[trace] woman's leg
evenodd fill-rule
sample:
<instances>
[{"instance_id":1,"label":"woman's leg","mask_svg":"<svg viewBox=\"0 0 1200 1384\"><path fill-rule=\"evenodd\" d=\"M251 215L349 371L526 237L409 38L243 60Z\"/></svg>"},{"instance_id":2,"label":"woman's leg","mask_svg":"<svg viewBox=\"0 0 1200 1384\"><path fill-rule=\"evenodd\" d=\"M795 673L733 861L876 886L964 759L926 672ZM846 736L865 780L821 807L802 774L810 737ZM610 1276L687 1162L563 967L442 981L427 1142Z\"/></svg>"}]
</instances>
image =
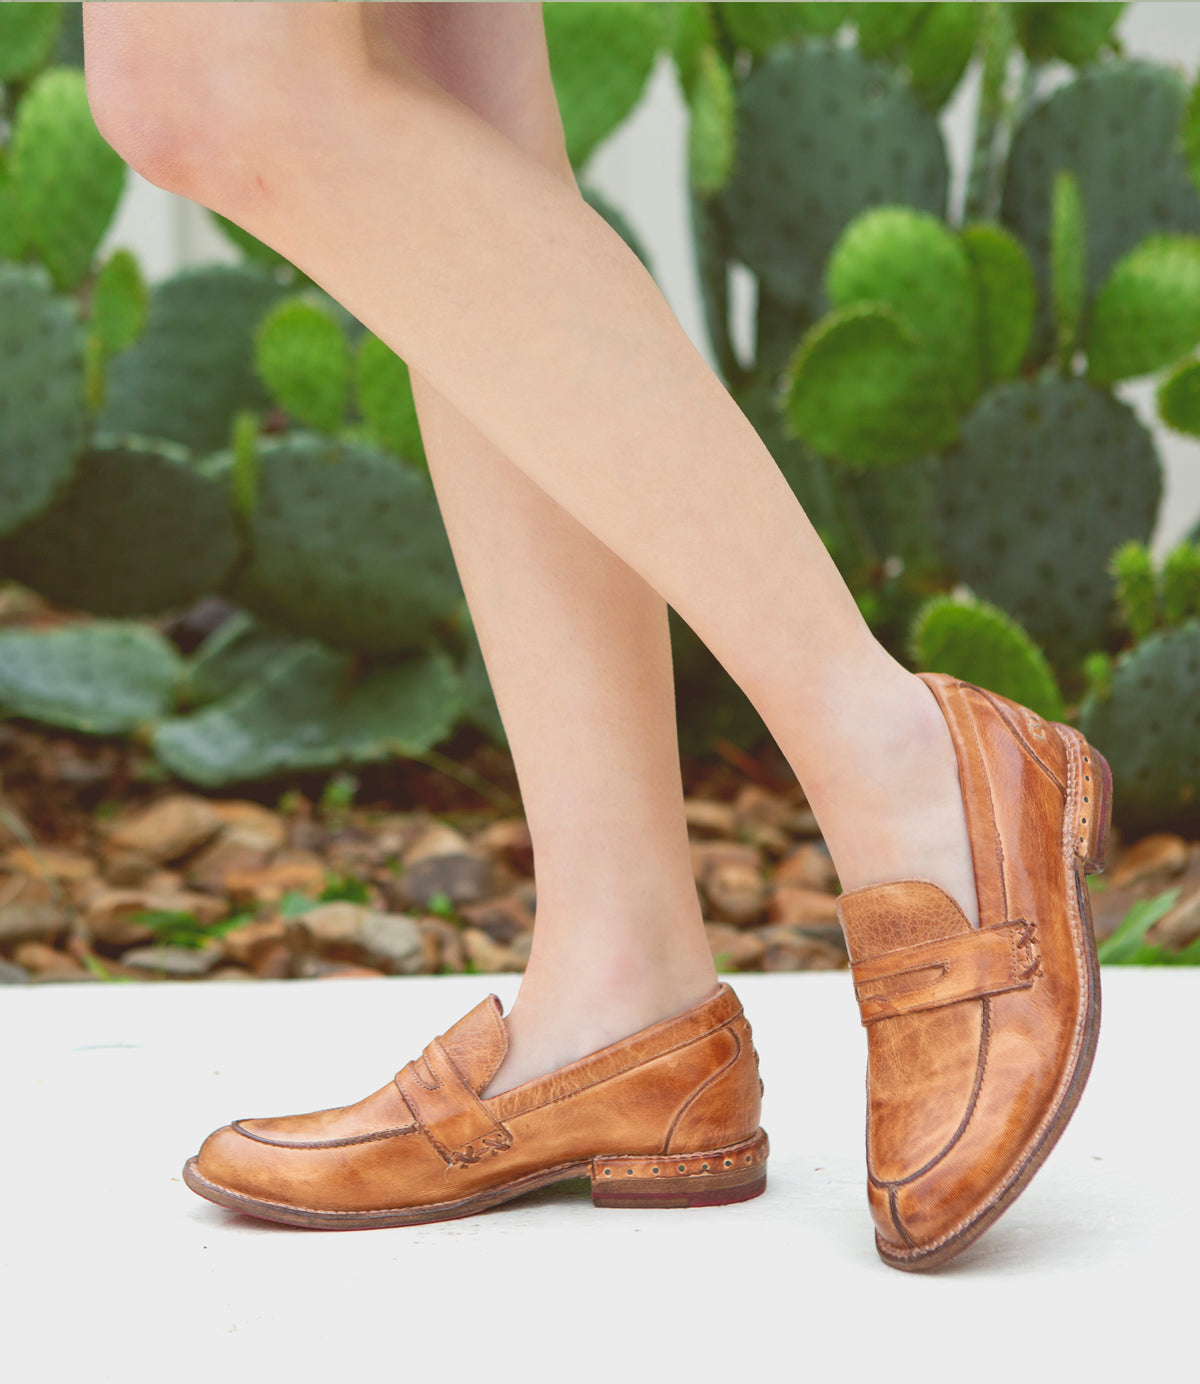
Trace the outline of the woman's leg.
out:
<instances>
[{"instance_id":1,"label":"woman's leg","mask_svg":"<svg viewBox=\"0 0 1200 1384\"><path fill-rule=\"evenodd\" d=\"M759 438L691 343L639 260L565 182L404 58L382 67L370 36L374 6L318 5L86 5L89 91L101 130L145 176L217 209L282 251L382 337L527 476L682 613L749 694L806 788L845 888L914 875L940 883L977 919L969 850L953 751L943 717L925 686L894 662L873 639L822 544ZM503 680L503 626L488 652ZM593 810L581 792L570 805Z\"/></svg>"}]
</instances>

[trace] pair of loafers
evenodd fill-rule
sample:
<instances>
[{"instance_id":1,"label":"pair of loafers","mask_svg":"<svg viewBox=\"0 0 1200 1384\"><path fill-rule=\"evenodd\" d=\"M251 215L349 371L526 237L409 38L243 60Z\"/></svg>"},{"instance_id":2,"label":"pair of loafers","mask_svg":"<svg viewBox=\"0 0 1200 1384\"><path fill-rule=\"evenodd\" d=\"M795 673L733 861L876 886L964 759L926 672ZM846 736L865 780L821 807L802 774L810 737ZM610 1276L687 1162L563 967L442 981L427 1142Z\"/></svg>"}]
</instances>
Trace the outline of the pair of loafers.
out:
<instances>
[{"instance_id":1,"label":"pair of loafers","mask_svg":"<svg viewBox=\"0 0 1200 1384\"><path fill-rule=\"evenodd\" d=\"M930 881L904 880L849 891L838 902L860 1015L868 1036L867 1192L880 1258L899 1270L924 1270L944 1263L979 1237L1021 1192L1056 1142L1078 1101L1091 1066L1100 1016L1099 982L1085 877L1103 866L1111 808L1111 779L1106 761L1072 727L1047 721L1009 700L946 675L922 674L943 711L955 745L972 847L980 920L975 928L950 896ZM341 1229L409 1225L469 1215L563 1179L587 1176L596 1206L707 1207L749 1199L765 1191L768 1140L759 1123L762 1091L752 1033L733 990L725 983L694 1008L552 1073L494 1097L481 1096L504 1057L508 1039L497 999L485 999L378 1090L352 1106L281 1118L238 1120L214 1132L183 1170L187 1186L220 1206L288 1224Z\"/></svg>"}]
</instances>

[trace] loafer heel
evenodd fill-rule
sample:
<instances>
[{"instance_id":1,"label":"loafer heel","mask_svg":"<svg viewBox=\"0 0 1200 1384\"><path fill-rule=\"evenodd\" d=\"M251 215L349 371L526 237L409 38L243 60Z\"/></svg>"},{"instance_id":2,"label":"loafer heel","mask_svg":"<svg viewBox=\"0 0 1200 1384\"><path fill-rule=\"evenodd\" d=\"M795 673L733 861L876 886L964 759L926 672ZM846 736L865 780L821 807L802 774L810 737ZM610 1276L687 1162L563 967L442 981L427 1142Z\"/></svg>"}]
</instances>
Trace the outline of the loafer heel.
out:
<instances>
[{"instance_id":1,"label":"loafer heel","mask_svg":"<svg viewBox=\"0 0 1200 1384\"><path fill-rule=\"evenodd\" d=\"M596 1207L623 1208L662 1208L719 1206L753 1199L765 1191L769 1143L761 1127L751 1138L725 1148L703 1152L593 1158L590 1168L592 1200Z\"/></svg>"}]
</instances>

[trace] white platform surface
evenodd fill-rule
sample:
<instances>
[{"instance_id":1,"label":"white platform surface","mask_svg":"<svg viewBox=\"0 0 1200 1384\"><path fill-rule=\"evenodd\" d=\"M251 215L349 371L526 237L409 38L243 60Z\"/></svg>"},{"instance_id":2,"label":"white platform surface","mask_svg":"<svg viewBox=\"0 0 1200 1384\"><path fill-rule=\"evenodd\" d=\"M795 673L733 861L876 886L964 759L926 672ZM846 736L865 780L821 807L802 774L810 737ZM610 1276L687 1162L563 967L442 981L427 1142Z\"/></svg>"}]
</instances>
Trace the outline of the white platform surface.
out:
<instances>
[{"instance_id":1,"label":"white platform surface","mask_svg":"<svg viewBox=\"0 0 1200 1384\"><path fill-rule=\"evenodd\" d=\"M328 1233L283 1227L229 1213L191 1194L179 1171L209 1130L237 1116L291 1113L350 1102L373 1090L491 989L510 1004L518 976L254 983L16 986L0 989L0 1163L4 1200L0 1232L0 1373L13 1384L167 1381L480 1381L712 1381L764 1376L811 1380L1052 1380L1197 1377L1195 1242L1200 1225L1196 1186L1200 1104L1194 1020L1200 1013L1200 971L1106 968L1102 1031L1093 1075L1071 1126L1025 1194L975 1246L938 1274L903 1275L877 1260L865 1201L863 1143L864 1040L845 973L734 977L754 1029L766 1088L763 1123L773 1143L767 1194L741 1206L684 1210L598 1210L579 1181L467 1219L413 1228Z\"/></svg>"}]
</instances>

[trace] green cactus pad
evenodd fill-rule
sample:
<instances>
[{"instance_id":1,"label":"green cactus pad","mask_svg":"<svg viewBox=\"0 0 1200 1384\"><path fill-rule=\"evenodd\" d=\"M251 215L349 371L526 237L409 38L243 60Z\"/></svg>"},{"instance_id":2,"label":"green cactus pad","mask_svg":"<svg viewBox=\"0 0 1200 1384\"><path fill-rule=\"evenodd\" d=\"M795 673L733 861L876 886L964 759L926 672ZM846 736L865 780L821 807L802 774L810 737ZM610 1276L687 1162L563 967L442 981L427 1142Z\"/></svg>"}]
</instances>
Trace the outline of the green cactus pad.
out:
<instances>
[{"instance_id":1,"label":"green cactus pad","mask_svg":"<svg viewBox=\"0 0 1200 1384\"><path fill-rule=\"evenodd\" d=\"M1200 831L1200 621L1193 619L1177 628L1156 633L1118 659L1112 671L1108 696L1090 695L1080 708L1079 727L1108 761L1114 784L1114 815L1121 828L1131 834L1161 830L1193 835Z\"/></svg>"},{"instance_id":2,"label":"green cactus pad","mask_svg":"<svg viewBox=\"0 0 1200 1384\"><path fill-rule=\"evenodd\" d=\"M594 149L624 121L640 99L666 35L655 6L648 3L577 4L556 2L543 5L544 25L552 78L561 109L568 156L573 167L581 168Z\"/></svg>"},{"instance_id":3,"label":"green cactus pad","mask_svg":"<svg viewBox=\"0 0 1200 1384\"><path fill-rule=\"evenodd\" d=\"M421 755L448 735L461 709L459 680L448 658L439 652L372 669L356 679L350 658L306 641L266 664L259 678L195 714L162 720L153 733L153 750L169 769L194 783L209 787L264 778L277 773L378 761L400 755Z\"/></svg>"},{"instance_id":4,"label":"green cactus pad","mask_svg":"<svg viewBox=\"0 0 1200 1384\"><path fill-rule=\"evenodd\" d=\"M1200 435L1200 361L1189 360L1168 376L1159 387L1156 396L1158 410L1163 422L1173 429L1186 434Z\"/></svg>"},{"instance_id":5,"label":"green cactus pad","mask_svg":"<svg viewBox=\"0 0 1200 1384\"><path fill-rule=\"evenodd\" d=\"M57 42L62 21L63 5L55 3L6 3L0 6L0 82L10 83L27 80L49 61Z\"/></svg>"},{"instance_id":6,"label":"green cactus pad","mask_svg":"<svg viewBox=\"0 0 1200 1384\"><path fill-rule=\"evenodd\" d=\"M1052 192L1055 173L1066 168L1078 178L1089 236L1084 310L1117 261L1149 234L1167 231L1200 232L1200 193L1189 178L1179 134L1187 89L1179 75L1159 65L1137 61L1115 61L1089 69L1035 107L1013 135L1000 217L1029 249L1043 297L1036 337L1037 352L1043 359L1054 350L1055 329L1049 306Z\"/></svg>"},{"instance_id":7,"label":"green cactus pad","mask_svg":"<svg viewBox=\"0 0 1200 1384\"><path fill-rule=\"evenodd\" d=\"M857 27L859 50L867 57L880 56L894 49L908 37L932 7L928 4L914 3L891 3L886 0L876 3L856 3L849 6L850 16Z\"/></svg>"},{"instance_id":8,"label":"green cactus pad","mask_svg":"<svg viewBox=\"0 0 1200 1384\"><path fill-rule=\"evenodd\" d=\"M1178 544L1167 553L1161 571L1161 596L1164 621L1169 626L1175 626L1194 616L1200 617L1200 544L1185 541Z\"/></svg>"},{"instance_id":9,"label":"green cactus pad","mask_svg":"<svg viewBox=\"0 0 1200 1384\"><path fill-rule=\"evenodd\" d=\"M980 596L1009 612L1061 667L1106 642L1111 612L1111 583L1105 570L1110 553L1125 539L1147 540L1153 528L1162 491L1162 473L1154 442L1131 408L1080 379L1045 379L1038 381L1006 381L987 391L962 426L962 441L941 460L934 513L937 541L949 566Z\"/></svg>"},{"instance_id":10,"label":"green cactus pad","mask_svg":"<svg viewBox=\"0 0 1200 1384\"><path fill-rule=\"evenodd\" d=\"M752 3L721 3L716 6L724 27L735 43L758 56L778 45L792 43L808 35L831 35L848 18L849 6L841 3Z\"/></svg>"},{"instance_id":11,"label":"green cactus pad","mask_svg":"<svg viewBox=\"0 0 1200 1384\"><path fill-rule=\"evenodd\" d=\"M1022 627L994 605L974 599L939 594L925 603L915 617L910 638L911 655L920 670L946 673L1005 696L1051 720L1061 720L1064 713L1062 695L1046 657Z\"/></svg>"},{"instance_id":12,"label":"green cactus pad","mask_svg":"<svg viewBox=\"0 0 1200 1384\"><path fill-rule=\"evenodd\" d=\"M200 645L188 661L186 676L186 698L193 703L210 703L228 696L260 677L269 663L293 650L299 642L295 636L262 623L246 612L240 610L221 623Z\"/></svg>"},{"instance_id":13,"label":"green cactus pad","mask_svg":"<svg viewBox=\"0 0 1200 1384\"><path fill-rule=\"evenodd\" d=\"M129 250L123 248L115 251L96 274L92 296L91 329L97 335L104 355L113 355L130 347L144 329L148 310L149 292L137 261Z\"/></svg>"},{"instance_id":14,"label":"green cactus pad","mask_svg":"<svg viewBox=\"0 0 1200 1384\"><path fill-rule=\"evenodd\" d=\"M137 623L98 621L42 630L0 629L0 706L7 715L20 716L97 735L128 732L167 713L182 672L182 661L172 644L151 628Z\"/></svg>"},{"instance_id":15,"label":"green cactus pad","mask_svg":"<svg viewBox=\"0 0 1200 1384\"><path fill-rule=\"evenodd\" d=\"M896 203L945 214L948 180L946 153L937 121L897 74L884 65L866 61L854 50L815 40L804 45L774 49L738 88L737 134L738 151L730 181L718 196L730 226L732 255L759 275L774 296L804 308L814 317L825 309L821 286L824 263L846 224L868 207Z\"/></svg>"},{"instance_id":16,"label":"green cactus pad","mask_svg":"<svg viewBox=\"0 0 1200 1384\"><path fill-rule=\"evenodd\" d=\"M1057 329L1058 353L1065 366L1069 365L1076 345L1084 302L1087 256L1087 230L1083 203L1078 181L1069 170L1061 170L1053 177L1050 248L1050 284Z\"/></svg>"},{"instance_id":17,"label":"green cactus pad","mask_svg":"<svg viewBox=\"0 0 1200 1384\"><path fill-rule=\"evenodd\" d=\"M978 338L978 303L969 260L962 243L938 217L906 207L882 207L863 212L845 228L835 247L826 272L827 294L835 308L843 309L855 304L887 303L914 329L931 372L942 373L953 385L960 405L968 407L979 389Z\"/></svg>"},{"instance_id":18,"label":"green cactus pad","mask_svg":"<svg viewBox=\"0 0 1200 1384\"><path fill-rule=\"evenodd\" d=\"M10 174L6 151L0 146L0 260L19 260L24 258L25 234L21 218L17 189Z\"/></svg>"},{"instance_id":19,"label":"green cactus pad","mask_svg":"<svg viewBox=\"0 0 1200 1384\"><path fill-rule=\"evenodd\" d=\"M887 465L907 461L925 451L947 445L957 433L958 400L954 381L931 365L920 338L903 317L885 304L857 304L829 315L804 337L785 375L786 411L796 434L818 453L859 465Z\"/></svg>"},{"instance_id":20,"label":"green cactus pad","mask_svg":"<svg viewBox=\"0 0 1200 1384\"><path fill-rule=\"evenodd\" d=\"M427 463L407 364L380 339L367 332L360 342L354 360L354 378L357 407L365 423L364 433L368 441L427 470Z\"/></svg>"},{"instance_id":21,"label":"green cactus pad","mask_svg":"<svg viewBox=\"0 0 1200 1384\"><path fill-rule=\"evenodd\" d=\"M196 471L182 449L151 440L130 437L117 439L98 434L94 443L81 457L73 481L51 506L0 543L0 568L62 606L113 616L148 615L179 608L218 586L227 576L239 551L226 487Z\"/></svg>"},{"instance_id":22,"label":"green cactus pad","mask_svg":"<svg viewBox=\"0 0 1200 1384\"><path fill-rule=\"evenodd\" d=\"M979 33L982 4L945 2L931 5L912 33L904 56L914 90L935 109L944 105L957 87L971 59Z\"/></svg>"},{"instance_id":23,"label":"green cactus pad","mask_svg":"<svg viewBox=\"0 0 1200 1384\"><path fill-rule=\"evenodd\" d=\"M1113 28L1125 8L1125 3L1075 3L1071 0L1059 0L1059 3L1024 3L1011 6L1022 47L1033 61L1042 62L1056 58L1075 66L1082 66L1095 60L1113 40Z\"/></svg>"},{"instance_id":24,"label":"green cactus pad","mask_svg":"<svg viewBox=\"0 0 1200 1384\"><path fill-rule=\"evenodd\" d=\"M262 317L255 332L255 370L280 405L305 428L334 434L344 422L349 390L350 356L344 331L334 317L304 296L294 295L276 302Z\"/></svg>"},{"instance_id":25,"label":"green cactus pad","mask_svg":"<svg viewBox=\"0 0 1200 1384\"><path fill-rule=\"evenodd\" d=\"M253 335L263 314L290 290L265 271L245 266L213 265L181 272L154 287L145 329L135 345L112 360L108 369L106 402L97 425L116 434L130 433L173 440L203 453L226 445L234 416L240 408L266 409L271 397L253 372Z\"/></svg>"},{"instance_id":26,"label":"green cactus pad","mask_svg":"<svg viewBox=\"0 0 1200 1384\"><path fill-rule=\"evenodd\" d=\"M735 95L732 75L715 46L701 50L697 72L689 102L691 115L688 136L688 165L690 181L699 194L708 196L717 192L727 183L733 163L735 150Z\"/></svg>"},{"instance_id":27,"label":"green cactus pad","mask_svg":"<svg viewBox=\"0 0 1200 1384\"><path fill-rule=\"evenodd\" d=\"M1098 382L1109 383L1154 372L1173 364L1200 343L1200 235L1151 236L1123 257L1115 266L1095 299L1086 342L1089 372Z\"/></svg>"},{"instance_id":28,"label":"green cactus pad","mask_svg":"<svg viewBox=\"0 0 1200 1384\"><path fill-rule=\"evenodd\" d=\"M252 560L235 578L230 597L267 621L302 635L313 635L339 647L375 652L420 648L463 598L438 506L428 480L413 468L398 465L392 456L349 442L338 442L313 434L294 432L281 439L261 438L257 461L257 500L246 524Z\"/></svg>"},{"instance_id":29,"label":"green cactus pad","mask_svg":"<svg viewBox=\"0 0 1200 1384\"><path fill-rule=\"evenodd\" d=\"M55 295L48 274L42 266L0 264L0 535L11 531L45 508L68 481L85 444L87 433L84 368L85 333L73 301Z\"/></svg>"},{"instance_id":30,"label":"green cactus pad","mask_svg":"<svg viewBox=\"0 0 1200 1384\"><path fill-rule=\"evenodd\" d=\"M60 289L74 289L89 270L93 256L115 212L124 187L127 165L96 130L90 111L83 73L75 68L57 67L44 70L30 85L18 107L10 151L10 171L26 246L44 263Z\"/></svg>"},{"instance_id":31,"label":"green cactus pad","mask_svg":"<svg viewBox=\"0 0 1200 1384\"><path fill-rule=\"evenodd\" d=\"M687 100L691 100L693 86L697 77L701 55L704 49L718 43L712 4L682 2L662 5L660 15L664 22L664 38L670 49L675 62L681 88Z\"/></svg>"},{"instance_id":32,"label":"green cactus pad","mask_svg":"<svg viewBox=\"0 0 1200 1384\"><path fill-rule=\"evenodd\" d=\"M1136 639L1142 639L1151 633L1159 621L1158 585L1151 554L1146 544L1133 540L1127 540L1114 551L1109 560L1108 569L1115 582L1115 598L1125 624Z\"/></svg>"},{"instance_id":33,"label":"green cactus pad","mask_svg":"<svg viewBox=\"0 0 1200 1384\"><path fill-rule=\"evenodd\" d=\"M1023 247L1006 229L992 222L976 222L961 229L960 239L968 260L977 295L981 346L981 368L984 381L991 382L1016 374L1027 352L1032 335L1036 305L1036 287L1032 268Z\"/></svg>"}]
</instances>

